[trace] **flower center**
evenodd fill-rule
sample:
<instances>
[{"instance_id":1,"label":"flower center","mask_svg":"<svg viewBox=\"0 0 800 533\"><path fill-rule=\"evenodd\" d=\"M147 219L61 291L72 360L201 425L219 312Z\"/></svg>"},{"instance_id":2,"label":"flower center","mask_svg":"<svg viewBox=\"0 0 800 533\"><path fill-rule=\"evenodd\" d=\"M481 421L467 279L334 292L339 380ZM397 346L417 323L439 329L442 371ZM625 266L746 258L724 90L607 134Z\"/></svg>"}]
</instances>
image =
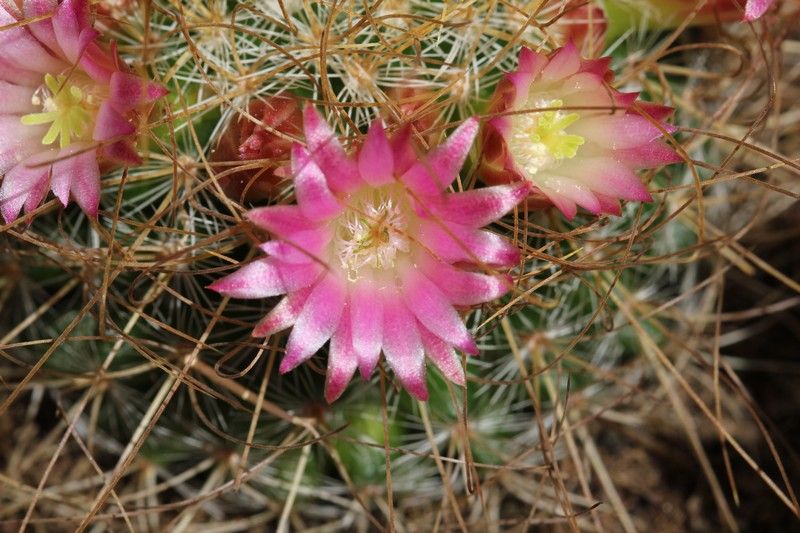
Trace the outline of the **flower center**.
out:
<instances>
[{"instance_id":1,"label":"flower center","mask_svg":"<svg viewBox=\"0 0 800 533\"><path fill-rule=\"evenodd\" d=\"M50 124L50 127L42 139L42 144L51 146L57 139L61 148L67 147L74 141L83 141L91 138L91 127L97 107L95 98L90 94L75 81L68 80L67 76L46 74L44 78L44 85L35 92L32 98L33 105L42 105L42 112L28 114L21 117L22 124L30 126L37 125Z\"/></svg>"},{"instance_id":2,"label":"flower center","mask_svg":"<svg viewBox=\"0 0 800 533\"><path fill-rule=\"evenodd\" d=\"M410 242L407 236L408 226L408 219L405 208L391 189L385 188L371 189L355 198L339 219L334 239L334 250L350 281L357 281L365 269L380 270L394 269L398 256L410 251Z\"/></svg>"},{"instance_id":3,"label":"flower center","mask_svg":"<svg viewBox=\"0 0 800 533\"><path fill-rule=\"evenodd\" d=\"M528 113L515 115L512 120L512 131L509 142L509 148L517 163L530 176L534 175L540 171L551 167L559 161L575 157L580 146L584 145L585 139L578 135L567 133L566 129L581 118L578 113L569 113L559 110L552 110L538 113ZM541 108L558 108L563 106L563 101L556 99L551 101L539 100L532 104L536 107Z\"/></svg>"}]
</instances>

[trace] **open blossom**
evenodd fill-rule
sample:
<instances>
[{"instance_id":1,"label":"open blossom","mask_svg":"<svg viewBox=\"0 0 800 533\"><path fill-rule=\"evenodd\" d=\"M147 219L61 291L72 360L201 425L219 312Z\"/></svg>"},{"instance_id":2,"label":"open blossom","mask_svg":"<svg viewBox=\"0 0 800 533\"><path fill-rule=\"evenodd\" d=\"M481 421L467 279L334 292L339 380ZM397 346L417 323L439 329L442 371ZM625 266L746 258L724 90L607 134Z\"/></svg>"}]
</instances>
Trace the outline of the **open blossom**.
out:
<instances>
[{"instance_id":1,"label":"open blossom","mask_svg":"<svg viewBox=\"0 0 800 533\"><path fill-rule=\"evenodd\" d=\"M528 182L534 186L533 197L550 201L569 218L573 218L579 206L594 214L620 214L619 199L648 201L652 198L634 170L681 161L678 155L660 139L664 130L669 132L671 127L661 122L672 112L671 108L635 100L639 93L621 93L607 85L612 78L608 58L582 60L573 44L569 44L548 55L522 48L518 70L505 76L498 85L489 111L498 115L489 122L483 132L480 176L489 183Z\"/></svg>"},{"instance_id":2,"label":"open blossom","mask_svg":"<svg viewBox=\"0 0 800 533\"><path fill-rule=\"evenodd\" d=\"M291 153L297 205L276 205L249 211L248 219L271 233L274 239L260 245L268 256L254 261L209 286L213 290L239 299L286 295L255 328L252 336L263 337L293 326L279 370L284 374L304 362L330 340L325 396L329 402L338 398L358 367L364 379L372 374L382 352L401 384L417 399L427 399L425 355L452 381L464 385L465 376L454 348L474 355L478 348L456 309L492 300L504 294L511 286L508 276L481 273L479 267L497 269L516 265L520 252L510 241L480 228L504 215L528 194L527 184L506 185L455 193L446 192L462 165L477 131L477 120L469 119L427 157L418 158L413 150L408 129L389 140L380 121L374 121L355 158L348 156L327 124L311 105L305 108L303 120L307 148L295 143Z\"/></svg>"},{"instance_id":3,"label":"open blossom","mask_svg":"<svg viewBox=\"0 0 800 533\"><path fill-rule=\"evenodd\" d=\"M165 89L129 73L115 52L104 50L96 41L98 34L92 27L89 0L23 0L20 4L0 1L0 36L0 175L3 179L0 189L0 207L7 222L15 219L24 206L26 212L36 209L50 189L65 207L71 196L89 216L95 216L99 206L101 165L136 164L140 162L134 146L139 114L145 105L164 95Z\"/></svg>"}]
</instances>

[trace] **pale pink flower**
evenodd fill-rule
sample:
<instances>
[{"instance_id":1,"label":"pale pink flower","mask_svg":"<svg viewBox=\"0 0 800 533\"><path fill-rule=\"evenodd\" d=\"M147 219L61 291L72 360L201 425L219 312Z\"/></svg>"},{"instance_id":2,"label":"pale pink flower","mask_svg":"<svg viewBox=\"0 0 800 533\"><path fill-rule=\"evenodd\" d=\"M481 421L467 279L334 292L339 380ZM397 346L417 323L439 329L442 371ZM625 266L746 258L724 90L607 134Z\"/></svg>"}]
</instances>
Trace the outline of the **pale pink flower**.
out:
<instances>
[{"instance_id":1,"label":"pale pink flower","mask_svg":"<svg viewBox=\"0 0 800 533\"><path fill-rule=\"evenodd\" d=\"M96 216L100 194L100 167L118 164L134 165L140 162L134 146L140 112L145 105L164 95L165 89L129 73L114 50L106 51L96 41L98 34L92 27L89 0L24 0L16 4L8 1L0 2L0 156L0 209L6 222L14 220L24 206L26 212L36 209L50 189L65 207L71 196L89 216Z\"/></svg>"},{"instance_id":2,"label":"pale pink flower","mask_svg":"<svg viewBox=\"0 0 800 533\"><path fill-rule=\"evenodd\" d=\"M479 175L489 183L527 182L534 186L533 197L551 202L569 218L573 218L579 206L594 214L620 214L619 199L650 202L651 196L634 170L681 161L678 155L660 139L664 131L671 131L671 127L661 122L672 112L671 108L635 100L639 93L621 93L609 86L612 74L608 67L610 59L582 60L573 44L569 44L548 55L522 48L517 71L506 75L498 85L490 109L497 116L488 122L482 133L481 164Z\"/></svg>"},{"instance_id":3,"label":"pale pink flower","mask_svg":"<svg viewBox=\"0 0 800 533\"><path fill-rule=\"evenodd\" d=\"M493 300L510 290L510 277L479 272L479 267L508 268L519 262L519 251L511 242L481 227L503 216L528 194L527 184L499 186L458 193L445 192L459 172L479 126L474 118L466 121L444 143L423 159L414 154L408 129L389 140L380 121L374 121L356 156L349 157L327 124L311 105L305 108L303 119L307 148L295 143L291 152L297 205L276 205L249 211L248 219L272 234L273 239L260 246L269 256L256 260L209 286L215 291L237 298L262 298L286 295L253 330L253 337L264 337L293 326L280 367L282 374L305 362L330 340L325 396L330 403L339 397L358 367L364 379L372 374L382 352L401 384L417 399L427 399L425 355L451 380L463 386L466 378L454 348L475 355L476 343L455 309Z\"/></svg>"}]
</instances>

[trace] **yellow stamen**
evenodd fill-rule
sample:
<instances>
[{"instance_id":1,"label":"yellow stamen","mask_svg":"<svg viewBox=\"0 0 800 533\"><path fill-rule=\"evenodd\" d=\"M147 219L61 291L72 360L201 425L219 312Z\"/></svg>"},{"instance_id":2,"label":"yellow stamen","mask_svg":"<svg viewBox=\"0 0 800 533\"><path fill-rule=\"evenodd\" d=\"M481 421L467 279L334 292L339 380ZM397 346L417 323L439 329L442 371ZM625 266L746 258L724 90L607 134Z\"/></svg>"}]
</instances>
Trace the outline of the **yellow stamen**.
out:
<instances>
[{"instance_id":1,"label":"yellow stamen","mask_svg":"<svg viewBox=\"0 0 800 533\"><path fill-rule=\"evenodd\" d=\"M586 140L581 136L565 131L582 117L577 113L567 113L558 109L563 106L563 101L558 99L548 100L532 98L528 102L529 107L549 108L554 110L515 115L512 119L512 130L508 140L508 147L517 165L525 171L529 179L541 171L548 170L559 164L562 160L574 158Z\"/></svg>"},{"instance_id":2,"label":"yellow stamen","mask_svg":"<svg viewBox=\"0 0 800 533\"><path fill-rule=\"evenodd\" d=\"M578 113L564 114L560 111L546 111L538 120L538 124L531 137L532 142L544 144L550 154L556 159L567 159L575 157L579 148L585 141L582 136L567 133L563 130L581 118ZM548 107L561 107L564 102L560 100L553 100Z\"/></svg>"},{"instance_id":3,"label":"yellow stamen","mask_svg":"<svg viewBox=\"0 0 800 533\"><path fill-rule=\"evenodd\" d=\"M44 98L38 94L33 97L32 102L37 103L43 106L43 112L27 114L21 117L21 123L26 126L41 125L50 123L50 127L42 139L42 144L47 145L53 144L58 138L60 148L68 147L73 141L83 140L87 133L93 116L86 108L86 96L83 90L76 85L67 83L67 77L63 75L54 76L47 73L44 78Z\"/></svg>"}]
</instances>

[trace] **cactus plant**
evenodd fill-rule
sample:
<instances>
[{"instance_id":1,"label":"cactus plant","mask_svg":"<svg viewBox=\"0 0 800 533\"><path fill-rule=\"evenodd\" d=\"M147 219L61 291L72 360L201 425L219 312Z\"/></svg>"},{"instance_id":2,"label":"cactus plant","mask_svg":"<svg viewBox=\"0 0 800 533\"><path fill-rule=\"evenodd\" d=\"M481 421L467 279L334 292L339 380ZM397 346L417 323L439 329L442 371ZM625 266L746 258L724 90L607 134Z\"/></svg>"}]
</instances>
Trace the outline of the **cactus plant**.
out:
<instances>
[{"instance_id":1,"label":"cactus plant","mask_svg":"<svg viewBox=\"0 0 800 533\"><path fill-rule=\"evenodd\" d=\"M774 504L799 512L780 452L754 460L753 448L772 439L720 348L724 320L722 286L728 272L765 273L795 291L796 282L740 243L753 228L776 217L796 198L790 120L800 99L778 99L772 90L791 92L792 69L780 72L780 41L797 29L783 21L766 48L767 22L718 21L737 46L716 43L703 28L676 33L649 23L618 33L621 2L387 0L382 2L244 1L0 1L0 44L24 40L65 7L80 9L82 27L140 95L108 135L91 138L83 91L60 63L44 82L58 117L39 113L0 107L0 156L5 221L0 236L0 529L265 530L526 530L537 526L631 531L655 523L686 529L690 518L667 517L630 476L656 475L662 436L678 434L698 472L709 528L748 525L726 491L732 456L742 458ZM436 212L449 222L401 242L364 249L359 231L373 219L353 209L347 242L337 243L350 269L387 263L414 243L443 262L434 283L421 281L402 301L413 310L414 328L399 328L385 358L342 352L340 338L351 334L331 314L352 316L353 299L326 298L327 330L315 340L308 337L320 320L287 331L299 310L277 328L257 325L298 291L266 289L276 279L260 271L236 286L238 264L264 265L257 247L296 266L299 261L264 215L298 204L320 229L354 201L347 186L308 203L309 181L362 179L375 190L389 182L369 182L401 156L416 173L391 192L402 199L404 217ZM628 167L654 167L610 185L592 173L590 192L560 182L524 203L528 183L487 187L481 183L516 181L493 176L492 128L516 115L559 147L555 163L573 159L581 145L567 131L584 112L580 95L549 98L544 113L496 103L514 72L528 72L533 57L554 62L565 50L591 72L592 142L647 144L660 157ZM31 186L25 201L13 200L12 138L57 141L42 125L46 118L69 142L98 142L130 157L90 158L100 189L57 188L58 162L32 166L50 181L57 199L45 198L46 188ZM644 114L603 132L619 109L597 97L606 90L609 99L638 92ZM425 369L422 356L411 369L397 347L420 332L429 358L448 356ZM21 55L0 58L0 97L25 71ZM47 57L80 64L80 53L50 47ZM345 384L363 358L366 379ZM487 285L466 299L465 278ZM798 15L790 2L775 1L774 11ZM469 246L468 224L487 229ZM440 292L448 297L436 315L431 302ZM449 171L448 182L424 188ZM598 171L588 162L577 173ZM585 89L576 75L571 90Z\"/></svg>"}]
</instances>

